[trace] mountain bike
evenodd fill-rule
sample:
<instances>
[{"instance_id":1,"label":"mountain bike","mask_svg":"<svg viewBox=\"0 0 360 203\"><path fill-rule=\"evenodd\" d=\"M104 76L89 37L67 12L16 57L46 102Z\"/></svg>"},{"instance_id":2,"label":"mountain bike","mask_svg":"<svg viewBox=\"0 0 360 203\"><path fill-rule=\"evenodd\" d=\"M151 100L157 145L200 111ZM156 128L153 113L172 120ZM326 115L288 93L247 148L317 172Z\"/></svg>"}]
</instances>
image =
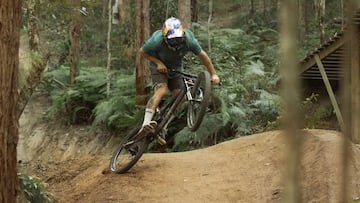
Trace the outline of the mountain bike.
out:
<instances>
[{"instance_id":1,"label":"mountain bike","mask_svg":"<svg viewBox=\"0 0 360 203\"><path fill-rule=\"evenodd\" d=\"M211 92L211 83L210 74L205 71L201 72L197 75L176 71L177 73L181 75L184 83L183 87L177 96L171 99L166 103L160 104L155 113L154 118L158 125L156 127L153 132L148 133L146 136L138 136L138 132L142 126L140 125L132 130L124 137L119 145L113 153L110 162L110 170L115 173L125 173L134 166L148 148L149 144L155 140L159 139L159 136L165 137L167 131L165 128L171 121L170 117L174 116L179 106L183 104L184 98L187 103L186 121L187 127L193 132L198 129L203 119L207 109Z\"/></svg>"}]
</instances>

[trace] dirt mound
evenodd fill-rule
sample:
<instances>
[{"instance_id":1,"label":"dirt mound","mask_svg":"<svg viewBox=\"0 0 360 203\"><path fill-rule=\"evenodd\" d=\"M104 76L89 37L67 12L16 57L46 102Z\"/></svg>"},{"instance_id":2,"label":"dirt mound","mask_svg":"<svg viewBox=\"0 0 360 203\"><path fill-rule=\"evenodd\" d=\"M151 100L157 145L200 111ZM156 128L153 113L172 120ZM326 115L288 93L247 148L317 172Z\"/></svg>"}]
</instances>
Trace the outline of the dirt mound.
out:
<instances>
[{"instance_id":1,"label":"dirt mound","mask_svg":"<svg viewBox=\"0 0 360 203\"><path fill-rule=\"evenodd\" d=\"M285 143L281 131L275 131L243 137L229 141L204 149L187 152L171 153L146 153L140 160L128 173L119 175L107 172L110 156L118 140L114 138L89 133L87 127L75 126L65 129L55 128L36 118L42 116L42 107L35 103L31 103L25 112L21 120L19 151L18 157L23 160L23 170L39 177L49 184L49 191L53 193L58 202L95 202L241 202L283 202L282 174L286 165L284 153ZM317 130L305 130L303 153L301 168L302 192L303 202L339 202L339 188L341 184L341 165L340 152L341 134L335 131ZM357 181L360 177L359 165L360 155L360 149L358 145L352 145L351 168L351 182L350 193L354 198L359 195L360 185ZM32 112L31 107L35 110L39 113Z\"/></svg>"}]
</instances>

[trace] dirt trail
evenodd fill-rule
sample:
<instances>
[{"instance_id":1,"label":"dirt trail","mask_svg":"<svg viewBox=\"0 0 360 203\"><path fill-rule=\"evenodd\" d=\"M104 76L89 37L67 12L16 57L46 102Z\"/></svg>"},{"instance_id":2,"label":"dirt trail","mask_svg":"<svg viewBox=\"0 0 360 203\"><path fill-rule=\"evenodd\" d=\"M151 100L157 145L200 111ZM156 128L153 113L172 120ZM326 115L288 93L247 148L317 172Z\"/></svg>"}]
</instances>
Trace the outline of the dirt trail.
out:
<instances>
[{"instance_id":1,"label":"dirt trail","mask_svg":"<svg viewBox=\"0 0 360 203\"><path fill-rule=\"evenodd\" d=\"M34 100L27 108L21 120L19 151L19 159L23 160L23 170L42 178L49 185L49 189L55 196L58 202L90 203L123 202L277 202L283 202L284 189L282 185L282 176L286 164L283 153L285 146L281 131L268 132L239 138L204 149L187 152L171 153L147 153L141 159L128 173L119 175L106 172L111 153L118 141L117 139L90 133L86 127L78 126L73 126L69 128L55 128L42 120L43 105ZM341 184L341 167L340 150L341 136L338 132L323 130L305 130L304 151L301 168L302 192L303 202L340 202L338 191ZM351 168L351 187L349 192L353 198L360 195L360 181L360 149L359 145L352 145Z\"/></svg>"}]
</instances>

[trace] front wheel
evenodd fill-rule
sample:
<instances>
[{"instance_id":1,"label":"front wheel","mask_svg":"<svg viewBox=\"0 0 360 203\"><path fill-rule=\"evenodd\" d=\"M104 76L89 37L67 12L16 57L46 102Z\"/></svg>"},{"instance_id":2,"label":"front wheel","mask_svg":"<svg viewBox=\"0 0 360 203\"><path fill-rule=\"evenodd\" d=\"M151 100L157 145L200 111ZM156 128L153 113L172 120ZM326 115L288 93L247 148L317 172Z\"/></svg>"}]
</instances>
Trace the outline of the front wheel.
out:
<instances>
[{"instance_id":1,"label":"front wheel","mask_svg":"<svg viewBox=\"0 0 360 203\"><path fill-rule=\"evenodd\" d=\"M211 83L210 74L207 72L201 72L198 76L192 89L191 88L191 93L192 99L189 100L189 103L187 111L187 123L188 127L192 132L196 131L199 127L202 121L207 109L211 93Z\"/></svg>"},{"instance_id":2,"label":"front wheel","mask_svg":"<svg viewBox=\"0 0 360 203\"><path fill-rule=\"evenodd\" d=\"M111 158L110 165L110 170L115 173L124 173L128 171L141 157L146 150L148 146L149 142L147 138L148 137L140 138L140 140L137 136L138 130L139 132L140 127L136 127L138 128L133 129L121 142L114 152Z\"/></svg>"}]
</instances>

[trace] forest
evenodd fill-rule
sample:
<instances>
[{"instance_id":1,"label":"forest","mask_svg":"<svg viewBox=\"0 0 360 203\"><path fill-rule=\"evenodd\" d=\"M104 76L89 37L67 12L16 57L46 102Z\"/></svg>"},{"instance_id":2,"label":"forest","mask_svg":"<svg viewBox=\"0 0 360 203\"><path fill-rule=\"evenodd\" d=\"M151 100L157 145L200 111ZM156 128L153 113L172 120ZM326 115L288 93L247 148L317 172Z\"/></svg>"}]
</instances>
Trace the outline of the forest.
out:
<instances>
[{"instance_id":1,"label":"forest","mask_svg":"<svg viewBox=\"0 0 360 203\"><path fill-rule=\"evenodd\" d=\"M124 132L142 119L143 109L133 105L142 101L138 97L146 97L150 93L152 85L145 67L138 67L147 65L137 59L137 50L142 40L137 29L144 29L144 33L150 33L161 28L163 22L167 17L176 16L178 9L175 1L151 1L148 8L149 16L148 22L140 22L140 28L136 27L136 2L127 2L119 11L121 18L111 26L109 20L114 23L114 14L108 19L107 3L98 1L85 1L80 4L68 5L55 1L50 4L45 2L36 4L35 0L36 16L23 15L23 23L29 25L36 23L34 27L28 28L28 33L38 34L34 36L22 37L22 43L26 46L26 40L36 40L28 44L38 47L25 49L21 58L28 63L20 63L21 73L20 86L24 100L32 95L28 89L38 83L51 100L52 104L48 111L49 118L60 118L66 125L84 123L102 127L106 130ZM252 1L247 3L241 1L229 2L223 5L218 2L195 2L189 11L192 17L191 29L211 58L222 79L222 87L214 87L211 110L191 143L196 143L197 146L189 146L189 133L178 121L171 134L177 133L173 150L184 150L220 142L231 138L238 134L245 135L277 128L280 108L278 87L279 77L279 62L276 50L279 46L277 18L279 1ZM309 8L304 9L301 29L303 33L299 40L302 44L299 53L299 60L341 29L341 5L339 1L327 1L326 11L319 11L319 16L314 15L319 8L314 4L303 4ZM194 55L189 54L185 59L185 69L195 73L204 68ZM331 117L331 109L322 109L305 127L315 127L320 121ZM310 108L312 100L304 104L304 108ZM43 20L32 22L31 18ZM27 67L35 63L38 67ZM38 77L41 71L41 82ZM322 26L322 30L314 29ZM230 16L225 14L231 12Z\"/></svg>"},{"instance_id":2,"label":"forest","mask_svg":"<svg viewBox=\"0 0 360 203\"><path fill-rule=\"evenodd\" d=\"M0 8L6 5L19 12L19 34L12 38L17 40L6 45L0 42L0 50L6 50L10 46L19 47L18 70L7 75L18 75L17 84L18 98L11 117L18 121L28 103L36 94L48 98L49 106L43 118L50 123L55 122L65 126L83 125L108 136L123 137L135 126L142 121L146 102L153 91L147 61L138 56L138 50L145 39L156 30L161 29L164 21L171 16L178 17L186 28L192 30L195 36L209 56L221 80L221 86L213 86L209 108L199 129L192 133L186 126L185 110L180 111L180 115L169 127L166 149L157 145L151 146L150 152L180 152L203 148L244 136L281 129L283 114L280 86L281 80L281 24L279 15L282 6L288 4L278 0L224 0L220 1L180 0L139 0L135 1L121 0L73 0L69 1L51 0L26 0L9 3L5 0L0 0ZM287 13L289 19L295 17L296 40L295 59L298 63L315 49L328 41L345 27L347 1L339 0L293 0L297 13ZM304 114L299 120L303 121L300 128L321 128L331 130L341 130L330 102L324 104L316 91L309 94L301 95L299 107ZM40 180L33 180L30 175L19 174L20 185L26 200L33 202L52 202ZM189 54L184 58L185 72L194 73L205 70L202 64L194 54ZM5 62L3 51L1 57L1 83L7 79L5 67L16 66L17 62ZM1 97L10 92L4 82L1 86ZM11 15L0 14L0 24L7 22ZM8 107L12 100L5 101L1 98L1 108ZM1 122L1 136L6 137L4 131L6 123ZM0 34L1 39L5 38L7 34ZM5 137L0 143L5 145ZM295 63L293 69L299 66Z\"/></svg>"}]
</instances>

